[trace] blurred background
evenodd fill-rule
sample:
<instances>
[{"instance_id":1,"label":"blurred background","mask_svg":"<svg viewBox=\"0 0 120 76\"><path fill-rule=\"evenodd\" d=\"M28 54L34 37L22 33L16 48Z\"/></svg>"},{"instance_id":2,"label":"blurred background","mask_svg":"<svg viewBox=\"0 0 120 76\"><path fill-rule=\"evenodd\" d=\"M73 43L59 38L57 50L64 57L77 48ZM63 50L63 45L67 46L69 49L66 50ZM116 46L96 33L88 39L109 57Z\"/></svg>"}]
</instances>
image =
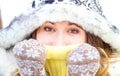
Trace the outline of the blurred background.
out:
<instances>
[{"instance_id":1,"label":"blurred background","mask_svg":"<svg viewBox=\"0 0 120 76\"><path fill-rule=\"evenodd\" d=\"M18 15L22 12L26 10L29 5L33 0L0 0L0 11L1 9L0 14L0 18L2 22L2 27L4 28L8 26L10 22L14 17Z\"/></svg>"},{"instance_id":2,"label":"blurred background","mask_svg":"<svg viewBox=\"0 0 120 76\"><path fill-rule=\"evenodd\" d=\"M16 16L20 14L21 12L26 10L29 5L33 0L0 0L0 29L2 27L3 28L7 27L12 19ZM103 9L105 15L110 22L115 25L119 27L120 27L120 20L119 22L120 18L120 8L119 10L120 4L120 0L99 0L100 4L102 5L102 9Z\"/></svg>"}]
</instances>

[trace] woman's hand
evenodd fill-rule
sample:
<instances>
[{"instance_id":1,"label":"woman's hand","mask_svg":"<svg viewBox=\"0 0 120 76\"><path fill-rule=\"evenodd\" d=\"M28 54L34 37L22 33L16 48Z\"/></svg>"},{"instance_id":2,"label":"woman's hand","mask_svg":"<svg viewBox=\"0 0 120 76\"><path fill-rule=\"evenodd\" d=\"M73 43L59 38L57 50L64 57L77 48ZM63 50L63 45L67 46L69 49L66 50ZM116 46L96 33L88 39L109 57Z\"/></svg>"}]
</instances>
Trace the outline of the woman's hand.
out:
<instances>
[{"instance_id":1,"label":"woman's hand","mask_svg":"<svg viewBox=\"0 0 120 76\"><path fill-rule=\"evenodd\" d=\"M23 76L46 76L44 66L46 58L45 49L42 45L37 42L36 40L31 39L29 40L25 40L21 42L17 43L13 49L14 54L16 58L18 66L19 66L20 75Z\"/></svg>"},{"instance_id":2,"label":"woman's hand","mask_svg":"<svg viewBox=\"0 0 120 76\"><path fill-rule=\"evenodd\" d=\"M88 44L81 44L81 45L74 49L69 53L67 63L68 69L69 73L68 71L68 76L95 76L95 75L97 72L100 66L100 56L98 50L94 47Z\"/></svg>"}]
</instances>

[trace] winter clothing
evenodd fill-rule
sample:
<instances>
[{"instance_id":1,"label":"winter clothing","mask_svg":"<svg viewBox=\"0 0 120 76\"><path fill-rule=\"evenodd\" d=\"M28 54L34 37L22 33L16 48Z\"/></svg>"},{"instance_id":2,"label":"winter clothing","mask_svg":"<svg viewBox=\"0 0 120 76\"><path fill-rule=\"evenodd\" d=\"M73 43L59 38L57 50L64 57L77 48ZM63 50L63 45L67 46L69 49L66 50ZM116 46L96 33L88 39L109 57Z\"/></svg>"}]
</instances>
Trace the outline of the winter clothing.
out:
<instances>
[{"instance_id":1,"label":"winter clothing","mask_svg":"<svg viewBox=\"0 0 120 76\"><path fill-rule=\"evenodd\" d=\"M100 56L98 50L92 46L86 43L82 44L63 46L65 47L61 46L58 47L54 46L44 45L44 46L40 44L37 40L31 39L27 40L25 40L21 42L18 42L13 49L13 51L16 57L17 63L19 67L20 73L23 76L80 76L78 75L83 76L81 75L88 76L95 76L95 75L98 70L100 66ZM67 67L66 65L67 63ZM45 71L46 69L46 73Z\"/></svg>"},{"instance_id":2,"label":"winter clothing","mask_svg":"<svg viewBox=\"0 0 120 76\"><path fill-rule=\"evenodd\" d=\"M13 51L15 55L17 63L19 67L20 75L23 76L46 76L45 73L44 65L46 60L46 54L45 54L46 52L44 47L36 40L33 40L29 39L31 40L26 41L28 40L25 40L21 42L17 43L13 49Z\"/></svg>"},{"instance_id":3,"label":"winter clothing","mask_svg":"<svg viewBox=\"0 0 120 76\"><path fill-rule=\"evenodd\" d=\"M100 66L100 56L98 50L94 47L88 44L82 44L80 45L76 48L71 51L68 56L67 64L69 73L68 72L69 76L95 76Z\"/></svg>"},{"instance_id":4,"label":"winter clothing","mask_svg":"<svg viewBox=\"0 0 120 76\"><path fill-rule=\"evenodd\" d=\"M11 50L12 50L12 46L14 46L17 42L21 41L27 37L36 29L41 26L44 22L49 21L53 22L66 20L77 24L82 27L82 28L88 32L92 33L99 37L105 42L109 44L114 49L118 52L120 51L120 44L119 46L120 40L120 28L119 30L116 26L109 23L103 14L101 7L99 4L100 3L96 0L41 0L39 1L38 2L38 6L33 0L33 4L31 7L33 8L29 8L26 12L21 13L18 17L16 17L12 20L10 24L7 28L0 30L0 60L1 58L2 62L0 62L0 76L9 76L11 73L16 71L18 67L16 63L15 58ZM116 76L120 75L120 73L117 71L113 72L113 67L115 66L116 69L114 70L120 69L119 67L118 67L120 63L119 62L111 65L109 70L111 74L112 75ZM7 51L8 50L10 51Z\"/></svg>"}]
</instances>

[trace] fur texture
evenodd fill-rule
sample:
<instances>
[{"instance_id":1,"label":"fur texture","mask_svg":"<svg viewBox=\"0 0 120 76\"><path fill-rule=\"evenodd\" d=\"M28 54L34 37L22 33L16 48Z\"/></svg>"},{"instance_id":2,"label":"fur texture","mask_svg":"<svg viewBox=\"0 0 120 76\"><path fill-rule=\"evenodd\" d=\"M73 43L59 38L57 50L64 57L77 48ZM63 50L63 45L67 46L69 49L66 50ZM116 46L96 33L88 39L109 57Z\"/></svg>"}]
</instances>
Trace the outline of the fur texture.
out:
<instances>
[{"instance_id":1,"label":"fur texture","mask_svg":"<svg viewBox=\"0 0 120 76\"><path fill-rule=\"evenodd\" d=\"M12 73L14 73L17 69L18 68L17 65L15 58L12 52L13 51L6 51L5 49L1 48L0 49L0 61L1 59L0 66L0 76L13 76Z\"/></svg>"}]
</instances>

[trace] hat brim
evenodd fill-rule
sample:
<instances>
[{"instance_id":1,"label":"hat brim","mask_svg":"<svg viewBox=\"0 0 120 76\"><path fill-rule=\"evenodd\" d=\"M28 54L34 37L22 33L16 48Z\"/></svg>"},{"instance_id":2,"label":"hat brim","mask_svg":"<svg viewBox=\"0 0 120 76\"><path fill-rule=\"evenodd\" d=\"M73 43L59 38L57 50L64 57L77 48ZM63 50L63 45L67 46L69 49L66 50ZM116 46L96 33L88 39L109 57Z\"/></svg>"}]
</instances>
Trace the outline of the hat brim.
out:
<instances>
[{"instance_id":1,"label":"hat brim","mask_svg":"<svg viewBox=\"0 0 120 76\"><path fill-rule=\"evenodd\" d=\"M43 7L33 11L26 14L26 13L21 14L19 17L14 18L14 19L11 23L9 27L6 28L1 30L0 33L0 47L8 48L13 45L17 42L22 40L32 33L34 30L41 26L44 22L49 21L55 22L60 21L69 21L77 24L83 28L85 30L99 37L105 42L109 44L115 49L118 51L120 51L120 44L119 46L120 40L120 33L119 35L120 30L118 29L114 26L110 25L106 19L102 16L96 12L92 10L88 10L86 7L82 7L73 5L59 4L51 4L53 5L48 4Z\"/></svg>"}]
</instances>

